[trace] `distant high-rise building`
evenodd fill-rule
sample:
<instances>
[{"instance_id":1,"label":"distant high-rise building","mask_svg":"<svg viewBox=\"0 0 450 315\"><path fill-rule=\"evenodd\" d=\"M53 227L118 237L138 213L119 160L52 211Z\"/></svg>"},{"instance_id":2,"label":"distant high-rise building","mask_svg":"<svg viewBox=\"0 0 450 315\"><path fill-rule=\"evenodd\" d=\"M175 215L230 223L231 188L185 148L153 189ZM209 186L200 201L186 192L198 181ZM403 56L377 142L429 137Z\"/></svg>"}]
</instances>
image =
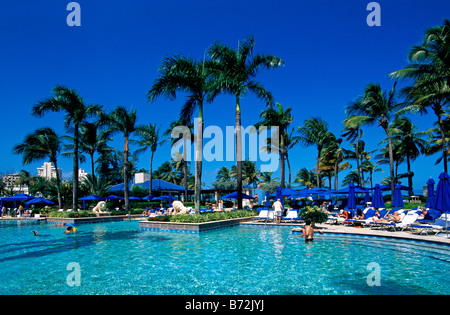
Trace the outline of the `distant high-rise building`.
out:
<instances>
[{"instance_id":1,"label":"distant high-rise building","mask_svg":"<svg viewBox=\"0 0 450 315\"><path fill-rule=\"evenodd\" d=\"M39 177L43 177L47 179L56 178L56 170L54 166L53 166L51 162L44 162L44 164L42 167L38 168L37 167ZM58 168L59 177L62 178L62 170Z\"/></svg>"}]
</instances>

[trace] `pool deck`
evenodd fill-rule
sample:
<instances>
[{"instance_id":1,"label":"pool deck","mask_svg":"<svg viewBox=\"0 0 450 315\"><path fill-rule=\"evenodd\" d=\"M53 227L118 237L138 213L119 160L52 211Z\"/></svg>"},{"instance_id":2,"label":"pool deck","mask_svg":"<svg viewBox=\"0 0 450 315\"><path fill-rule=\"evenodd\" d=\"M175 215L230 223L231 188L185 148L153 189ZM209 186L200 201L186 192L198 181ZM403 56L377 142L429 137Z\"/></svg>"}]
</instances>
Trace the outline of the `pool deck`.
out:
<instances>
[{"instance_id":1,"label":"pool deck","mask_svg":"<svg viewBox=\"0 0 450 315\"><path fill-rule=\"evenodd\" d=\"M445 237L432 235L415 234L410 231L398 231L388 230L385 228L376 228L376 229L368 227L358 228L351 226L346 226L331 224L317 224L316 227L325 233L356 235L371 236L395 238L419 241L423 241L443 244L450 245L450 239ZM282 223L278 225L271 222L270 223L258 222L247 220L249 221L241 222L241 225L267 226L270 227L286 227L288 226L293 228L298 227L303 227L304 223ZM450 231L449 236L450 238Z\"/></svg>"}]
</instances>

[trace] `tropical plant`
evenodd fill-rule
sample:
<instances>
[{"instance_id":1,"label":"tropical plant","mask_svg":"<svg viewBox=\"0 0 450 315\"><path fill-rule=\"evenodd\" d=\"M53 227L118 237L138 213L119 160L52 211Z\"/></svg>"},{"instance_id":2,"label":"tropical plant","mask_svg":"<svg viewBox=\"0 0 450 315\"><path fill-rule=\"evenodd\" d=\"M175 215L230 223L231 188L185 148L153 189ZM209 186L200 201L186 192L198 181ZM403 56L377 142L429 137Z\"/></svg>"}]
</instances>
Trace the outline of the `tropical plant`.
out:
<instances>
[{"instance_id":1,"label":"tropical plant","mask_svg":"<svg viewBox=\"0 0 450 315\"><path fill-rule=\"evenodd\" d=\"M397 103L396 98L396 88L397 82L395 82L392 89L388 92L383 92L379 84L369 84L364 91L364 95L359 97L357 101L352 103L346 107L347 115L355 115L360 122L361 125L370 124L376 124L382 127L386 134L388 139L388 145L390 166L391 186L391 193L394 194L395 181L392 139L389 128L389 124L394 116L406 104L402 103Z\"/></svg>"},{"instance_id":2,"label":"tropical plant","mask_svg":"<svg viewBox=\"0 0 450 315\"><path fill-rule=\"evenodd\" d=\"M56 85L52 91L54 96L42 100L33 106L32 114L41 117L48 112L65 112L65 118L64 123L66 128L73 124L74 137L73 156L73 210L78 210L77 204L78 202L78 187L79 151L78 147L79 141L79 130L80 124L92 115L101 113L102 106L94 104L88 105L84 102L83 98L74 90L62 85Z\"/></svg>"},{"instance_id":3,"label":"tropical plant","mask_svg":"<svg viewBox=\"0 0 450 315\"><path fill-rule=\"evenodd\" d=\"M210 72L211 66L211 62L207 60L199 61L179 55L165 58L159 70L159 76L154 82L152 87L148 93L148 98L149 102L154 102L160 96L164 96L172 100L176 98L178 92L187 93L187 100L182 107L180 117L190 122L195 109L198 108L197 136L195 150L195 191L194 200L196 213L200 214L200 207L202 168L203 131L204 125L203 108L204 102L213 102L214 96L210 95L212 82Z\"/></svg>"},{"instance_id":4,"label":"tropical plant","mask_svg":"<svg viewBox=\"0 0 450 315\"><path fill-rule=\"evenodd\" d=\"M114 133L119 132L123 134L124 140L124 162L123 166L124 176L124 187L125 209L130 216L129 199L129 182L130 168L128 156L129 156L129 139L132 134L134 134L138 126L136 126L136 110L132 110L128 111L124 106L119 105L108 115L107 119L107 123L109 127L109 132Z\"/></svg>"},{"instance_id":5,"label":"tropical plant","mask_svg":"<svg viewBox=\"0 0 450 315\"><path fill-rule=\"evenodd\" d=\"M136 129L136 134L141 138L138 140L130 140L139 146L139 148L135 150L135 154L139 154L145 152L149 147L151 152L150 165L150 169L149 174L150 172L149 187L149 194L152 195L152 183L153 163L154 153L156 152L157 148L161 143L159 136L159 132L160 128L156 128L156 124L151 124L139 126Z\"/></svg>"},{"instance_id":6,"label":"tropical plant","mask_svg":"<svg viewBox=\"0 0 450 315\"><path fill-rule=\"evenodd\" d=\"M249 36L247 39L240 43L237 50L218 42L214 43L209 50L209 54L214 64L214 89L212 95L214 96L220 93L225 93L233 95L236 101L235 110L236 152L236 165L238 201L238 208L242 209L242 145L241 114L241 98L245 96L250 92L265 102L269 107L274 103L272 94L263 87L262 83L255 79L260 70L280 67L283 63L282 59L273 55L268 55L254 54L255 42L253 36Z\"/></svg>"},{"instance_id":7,"label":"tropical plant","mask_svg":"<svg viewBox=\"0 0 450 315\"><path fill-rule=\"evenodd\" d=\"M170 127L162 135L169 137L163 141L167 141L170 140L172 144L172 147L178 145L182 140L183 146L183 155L178 152L179 156L176 157L180 162L183 169L184 177L183 181L185 189L185 200L188 200L188 179L189 177L188 164L191 157L187 155L190 150L191 144L195 141L193 129L194 127L193 123L182 118L178 119L178 120L171 122ZM175 134L179 135L176 137L171 137Z\"/></svg>"},{"instance_id":8,"label":"tropical plant","mask_svg":"<svg viewBox=\"0 0 450 315\"><path fill-rule=\"evenodd\" d=\"M18 154L22 154L23 160L23 164L26 165L35 161L49 159L56 171L58 205L60 209L62 208L61 189L61 179L59 175L57 159L60 153L62 144L59 137L53 129L48 127L46 128L41 128L30 134L26 135L24 141L13 148L13 153Z\"/></svg>"},{"instance_id":9,"label":"tropical plant","mask_svg":"<svg viewBox=\"0 0 450 315\"><path fill-rule=\"evenodd\" d=\"M448 84L450 77L450 21L445 19L443 25L432 27L426 30L425 36L421 44L411 48L409 54L409 65L390 74L392 78L413 79L413 85L406 88L402 91L407 95L407 100L411 101L411 105L405 108L405 111L413 112L417 112L422 114L427 113L427 109L431 108L436 116L442 143L441 147L443 154L444 171L448 172L446 129L443 121L445 109L448 106L450 98L450 87Z\"/></svg>"},{"instance_id":10,"label":"tropical plant","mask_svg":"<svg viewBox=\"0 0 450 315\"><path fill-rule=\"evenodd\" d=\"M404 156L407 164L407 168L408 186L412 188L413 186L413 178L414 174L411 170L411 162L417 159L420 154L425 154L428 150L428 142L423 138L429 133L425 132L421 132L417 131L417 127L413 124L409 118L405 117L396 117L390 127L393 140L398 142L397 150L399 150L399 153Z\"/></svg>"},{"instance_id":11,"label":"tropical plant","mask_svg":"<svg viewBox=\"0 0 450 315\"><path fill-rule=\"evenodd\" d=\"M332 140L335 136L328 130L328 126L327 122L323 120L319 117L314 117L304 121L304 126L298 127L297 131L299 135L298 142L304 146L316 146L317 150L316 165L316 183L317 187L321 187L320 172L319 164L323 149L330 144Z\"/></svg>"},{"instance_id":12,"label":"tropical plant","mask_svg":"<svg viewBox=\"0 0 450 315\"><path fill-rule=\"evenodd\" d=\"M281 188L285 188L285 160L288 160L289 174L289 185L291 181L291 171L288 156L288 149L292 148L298 141L298 137L293 135L293 129L289 134L288 129L293 120L291 113L292 108L288 107L285 111L280 103L276 103L276 109L271 107L266 109L261 112L260 117L263 120L254 125L255 127L264 126L269 127L274 126L278 127L279 137L279 145L271 144L271 137L267 138L267 145L263 149L268 152L272 152L272 150L279 152L280 156L280 166L281 184Z\"/></svg>"},{"instance_id":13,"label":"tropical plant","mask_svg":"<svg viewBox=\"0 0 450 315\"><path fill-rule=\"evenodd\" d=\"M327 214L315 208L311 207L306 207L300 212L299 216L301 220L308 221L312 223L318 223L318 224L327 222L328 218Z\"/></svg>"}]
</instances>

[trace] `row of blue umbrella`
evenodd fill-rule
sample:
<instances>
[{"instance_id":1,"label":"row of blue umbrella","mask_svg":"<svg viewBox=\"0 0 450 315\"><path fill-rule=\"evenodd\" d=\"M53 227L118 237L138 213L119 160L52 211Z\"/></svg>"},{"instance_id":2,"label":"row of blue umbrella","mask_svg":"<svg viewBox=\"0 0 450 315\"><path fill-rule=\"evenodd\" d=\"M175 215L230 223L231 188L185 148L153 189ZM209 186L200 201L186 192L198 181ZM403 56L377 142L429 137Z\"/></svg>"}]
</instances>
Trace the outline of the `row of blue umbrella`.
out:
<instances>
[{"instance_id":1,"label":"row of blue umbrella","mask_svg":"<svg viewBox=\"0 0 450 315\"><path fill-rule=\"evenodd\" d=\"M171 206L172 203L174 199L175 201L175 199L171 194L169 195L165 195L158 197L156 197L152 195L147 196L142 198L134 196L129 196L129 200L143 200L154 201L158 200L163 201L168 201ZM85 208L85 203L86 201L95 200L124 200L125 198L113 195L108 196L106 197L102 197L94 195L90 195L78 199L83 202L83 208Z\"/></svg>"}]
</instances>

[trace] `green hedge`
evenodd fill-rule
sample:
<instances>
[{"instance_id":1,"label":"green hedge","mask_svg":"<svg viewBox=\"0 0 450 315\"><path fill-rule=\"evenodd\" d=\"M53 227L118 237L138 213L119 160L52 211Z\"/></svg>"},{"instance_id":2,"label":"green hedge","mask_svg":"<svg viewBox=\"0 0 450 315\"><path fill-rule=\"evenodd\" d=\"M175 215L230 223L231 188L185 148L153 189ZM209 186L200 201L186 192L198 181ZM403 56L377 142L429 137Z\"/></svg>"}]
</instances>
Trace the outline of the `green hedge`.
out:
<instances>
[{"instance_id":1,"label":"green hedge","mask_svg":"<svg viewBox=\"0 0 450 315\"><path fill-rule=\"evenodd\" d=\"M202 223L206 222L223 220L254 216L258 214L258 212L250 210L236 210L234 211L218 212L202 213L199 215L177 215L167 216L151 217L147 219L150 221L164 221L168 222L189 223Z\"/></svg>"}]
</instances>

